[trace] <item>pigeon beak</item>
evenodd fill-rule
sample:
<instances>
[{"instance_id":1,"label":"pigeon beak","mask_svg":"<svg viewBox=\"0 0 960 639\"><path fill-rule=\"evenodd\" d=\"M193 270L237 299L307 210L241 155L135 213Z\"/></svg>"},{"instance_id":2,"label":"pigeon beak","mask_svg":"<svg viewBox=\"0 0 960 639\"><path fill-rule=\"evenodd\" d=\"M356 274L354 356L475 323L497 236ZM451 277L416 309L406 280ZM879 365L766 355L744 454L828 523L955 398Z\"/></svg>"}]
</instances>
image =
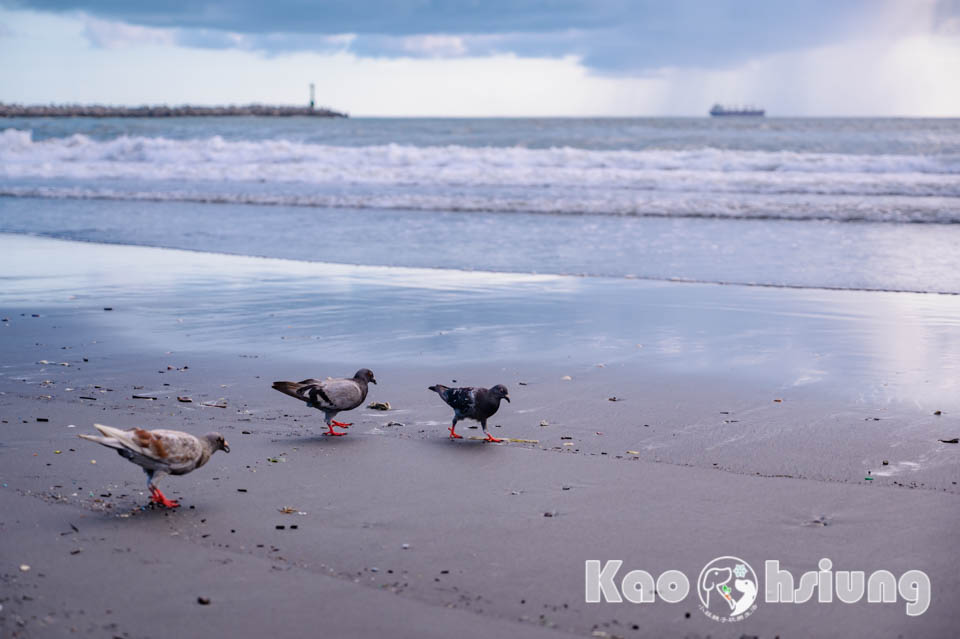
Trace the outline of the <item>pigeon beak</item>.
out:
<instances>
[{"instance_id":1,"label":"pigeon beak","mask_svg":"<svg viewBox=\"0 0 960 639\"><path fill-rule=\"evenodd\" d=\"M509 396L506 395L502 398L505 399L509 404L511 400L510 400Z\"/></svg>"},{"instance_id":2,"label":"pigeon beak","mask_svg":"<svg viewBox=\"0 0 960 639\"><path fill-rule=\"evenodd\" d=\"M374 384L377 384L377 380L371 377L370 382Z\"/></svg>"},{"instance_id":3,"label":"pigeon beak","mask_svg":"<svg viewBox=\"0 0 960 639\"><path fill-rule=\"evenodd\" d=\"M222 447L222 448L225 453L230 453L230 449L229 445L225 440Z\"/></svg>"}]
</instances>

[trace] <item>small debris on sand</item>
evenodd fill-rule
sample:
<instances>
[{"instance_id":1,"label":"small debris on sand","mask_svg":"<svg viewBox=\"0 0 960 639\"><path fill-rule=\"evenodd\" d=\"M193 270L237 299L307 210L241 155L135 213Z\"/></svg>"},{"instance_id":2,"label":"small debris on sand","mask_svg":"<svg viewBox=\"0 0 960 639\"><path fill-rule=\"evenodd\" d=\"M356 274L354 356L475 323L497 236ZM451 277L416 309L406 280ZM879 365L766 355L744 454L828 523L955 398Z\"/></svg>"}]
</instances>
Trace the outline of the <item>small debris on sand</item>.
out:
<instances>
[{"instance_id":1,"label":"small debris on sand","mask_svg":"<svg viewBox=\"0 0 960 639\"><path fill-rule=\"evenodd\" d=\"M177 400L182 403L191 403L194 401L188 396L179 396L178 395Z\"/></svg>"},{"instance_id":2,"label":"small debris on sand","mask_svg":"<svg viewBox=\"0 0 960 639\"><path fill-rule=\"evenodd\" d=\"M953 438L949 439L940 439L939 441L943 443L952 444L956 444L960 443L960 438Z\"/></svg>"},{"instance_id":3,"label":"small debris on sand","mask_svg":"<svg viewBox=\"0 0 960 639\"><path fill-rule=\"evenodd\" d=\"M197 599L197 603L201 605L210 605L211 601L209 598L200 596Z\"/></svg>"},{"instance_id":4,"label":"small debris on sand","mask_svg":"<svg viewBox=\"0 0 960 639\"><path fill-rule=\"evenodd\" d=\"M367 408L375 410L387 411L391 409L391 406L389 402L372 402L367 405Z\"/></svg>"}]
</instances>

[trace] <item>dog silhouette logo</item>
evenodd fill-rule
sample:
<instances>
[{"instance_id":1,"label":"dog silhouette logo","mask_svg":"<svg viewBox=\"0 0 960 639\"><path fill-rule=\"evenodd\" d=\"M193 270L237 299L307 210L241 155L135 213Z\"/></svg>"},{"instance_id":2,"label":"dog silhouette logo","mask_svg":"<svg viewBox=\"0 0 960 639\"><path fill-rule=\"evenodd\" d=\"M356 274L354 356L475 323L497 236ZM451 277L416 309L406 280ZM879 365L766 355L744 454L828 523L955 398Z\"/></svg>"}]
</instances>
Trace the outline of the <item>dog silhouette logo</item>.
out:
<instances>
[{"instance_id":1,"label":"dog silhouette logo","mask_svg":"<svg viewBox=\"0 0 960 639\"><path fill-rule=\"evenodd\" d=\"M759 587L757 575L749 564L741 558L733 556L722 556L712 560L705 565L698 578L697 589L702 611L709 617L717 621L730 622L743 620L756 610Z\"/></svg>"}]
</instances>

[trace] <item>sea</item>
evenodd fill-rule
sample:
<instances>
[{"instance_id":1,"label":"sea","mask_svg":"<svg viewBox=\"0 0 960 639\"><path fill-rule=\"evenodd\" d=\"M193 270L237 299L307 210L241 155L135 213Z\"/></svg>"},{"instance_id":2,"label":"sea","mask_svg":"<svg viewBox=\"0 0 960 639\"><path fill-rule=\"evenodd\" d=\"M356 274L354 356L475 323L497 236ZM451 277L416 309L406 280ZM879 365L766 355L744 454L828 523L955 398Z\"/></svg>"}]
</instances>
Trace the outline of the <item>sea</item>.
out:
<instances>
[{"instance_id":1,"label":"sea","mask_svg":"<svg viewBox=\"0 0 960 639\"><path fill-rule=\"evenodd\" d=\"M152 246L329 263L792 287L960 294L960 119L641 118L445 119L202 117L159 119L115 118L9 119L0 121L0 231L82 241Z\"/></svg>"}]
</instances>

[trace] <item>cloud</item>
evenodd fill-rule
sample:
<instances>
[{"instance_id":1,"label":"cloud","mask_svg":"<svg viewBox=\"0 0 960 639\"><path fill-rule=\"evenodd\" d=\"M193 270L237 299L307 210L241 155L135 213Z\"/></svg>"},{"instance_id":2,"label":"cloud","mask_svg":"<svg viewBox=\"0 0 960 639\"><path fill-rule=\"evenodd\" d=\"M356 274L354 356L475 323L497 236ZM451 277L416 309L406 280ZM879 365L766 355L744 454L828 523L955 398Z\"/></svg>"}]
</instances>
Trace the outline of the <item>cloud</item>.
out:
<instances>
[{"instance_id":1,"label":"cloud","mask_svg":"<svg viewBox=\"0 0 960 639\"><path fill-rule=\"evenodd\" d=\"M680 67L717 69L737 66L752 59L884 34L903 36L915 30L957 35L960 31L960 0L726 0L552 0L535 2L531 0L446 0L440 3L421 0L328 0L322 3L282 0L266 3L254 0L154 0L145 3L122 0L13 0L7 5L49 12L82 12L100 21L88 36L97 46L115 46L119 42L135 43L118 24L144 28L145 39L171 37L183 46L250 50L272 55L301 51L321 52L348 51L362 57L454 57L514 54L521 57L550 58L576 57L594 72L641 75L658 69Z\"/></svg>"},{"instance_id":2,"label":"cloud","mask_svg":"<svg viewBox=\"0 0 960 639\"><path fill-rule=\"evenodd\" d=\"M86 16L84 34L92 44L98 47L109 49L124 48L132 46L155 45L170 45L175 44L176 38L173 30L132 25L122 22L103 20Z\"/></svg>"},{"instance_id":3,"label":"cloud","mask_svg":"<svg viewBox=\"0 0 960 639\"><path fill-rule=\"evenodd\" d=\"M457 36L434 34L407 36L402 39L402 50L419 55L442 57L462 56L468 52L463 37Z\"/></svg>"}]
</instances>

